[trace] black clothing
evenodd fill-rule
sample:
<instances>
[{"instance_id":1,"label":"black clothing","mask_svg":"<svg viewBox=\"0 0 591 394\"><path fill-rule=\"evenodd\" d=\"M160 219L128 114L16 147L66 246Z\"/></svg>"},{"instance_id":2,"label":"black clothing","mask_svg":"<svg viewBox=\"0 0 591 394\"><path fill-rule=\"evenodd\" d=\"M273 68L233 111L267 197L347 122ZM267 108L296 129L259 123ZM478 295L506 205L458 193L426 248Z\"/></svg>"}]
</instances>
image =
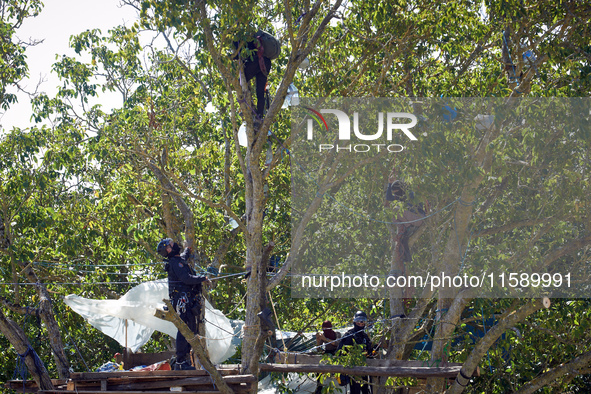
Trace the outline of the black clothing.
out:
<instances>
[{"instance_id":1,"label":"black clothing","mask_svg":"<svg viewBox=\"0 0 591 394\"><path fill-rule=\"evenodd\" d=\"M349 383L350 385L350 394L370 394L370 387L368 383L365 383L361 384L361 383L354 380L352 377ZM370 376L365 376L362 380L369 382L370 380Z\"/></svg>"},{"instance_id":2,"label":"black clothing","mask_svg":"<svg viewBox=\"0 0 591 394\"><path fill-rule=\"evenodd\" d=\"M367 355L371 355L373 349L372 348L371 340L365 331L365 327L354 325L353 329L347 331L340 341L338 348L339 350L345 346L351 346L355 344L360 344L365 345L365 348ZM349 378L350 392L352 394L370 394L370 384L357 382L354 377ZM365 376L360 378L367 382L371 381L369 376Z\"/></svg>"},{"instance_id":3,"label":"black clothing","mask_svg":"<svg viewBox=\"0 0 591 394\"><path fill-rule=\"evenodd\" d=\"M400 181L394 181L396 182L389 183L386 192L386 201L408 201L405 205L405 209L417 214L425 215L426 214L422 203L416 204L413 203L414 197L414 193L411 191L408 192L408 200L406 193L402 184Z\"/></svg>"},{"instance_id":4,"label":"black clothing","mask_svg":"<svg viewBox=\"0 0 591 394\"><path fill-rule=\"evenodd\" d=\"M173 243L172 247L171 256L176 256L180 254L181 250L179 245L175 243ZM188 254L187 255L188 257Z\"/></svg>"},{"instance_id":5,"label":"black clothing","mask_svg":"<svg viewBox=\"0 0 591 394\"><path fill-rule=\"evenodd\" d=\"M190 252L188 248L181 255L177 255L167 258L167 262L165 268L168 273L169 296L175 311L179 314L181 318L194 333L198 333L198 321L201 309L200 297L202 289L202 283L208 278L204 275L197 275L187 262ZM178 331L176 341L176 354L178 363L185 360L191 349L190 345L182 334Z\"/></svg>"},{"instance_id":6,"label":"black clothing","mask_svg":"<svg viewBox=\"0 0 591 394\"><path fill-rule=\"evenodd\" d=\"M337 350L341 349L345 346L351 346L355 344L361 344L365 345L367 355L370 355L372 352L372 348L371 341L369 337L365 331L365 327L361 327L355 324L352 329L346 332L345 334L341 339Z\"/></svg>"},{"instance_id":7,"label":"black clothing","mask_svg":"<svg viewBox=\"0 0 591 394\"><path fill-rule=\"evenodd\" d=\"M167 258L167 262L165 268L168 273L169 295L172 298L178 297L179 293L189 293L192 295L200 294L202 289L201 284L208 278L204 275L197 275L187 262L190 252L188 248L180 255L178 255Z\"/></svg>"},{"instance_id":8,"label":"black clothing","mask_svg":"<svg viewBox=\"0 0 591 394\"><path fill-rule=\"evenodd\" d=\"M386 192L386 200L389 201L404 201L405 199L405 193L404 188L401 182L400 181L397 181L389 183Z\"/></svg>"},{"instance_id":9,"label":"black clothing","mask_svg":"<svg viewBox=\"0 0 591 394\"><path fill-rule=\"evenodd\" d=\"M244 63L244 73L247 82L256 77L256 87L257 107L256 111L258 116L262 118L265 110L265 90L269 73L272 65L271 59L264 57L260 57L257 49L259 45L258 39L254 39L246 44L249 51L254 51L250 57L243 59ZM239 43L235 41L234 45L238 47ZM264 71L262 68L263 65Z\"/></svg>"},{"instance_id":10,"label":"black clothing","mask_svg":"<svg viewBox=\"0 0 591 394\"><path fill-rule=\"evenodd\" d=\"M253 60L247 59L244 64L244 71L247 82L249 82L252 78L256 77L256 81L257 113L259 117L263 117L265 109L265 90L268 78L267 76L271 68L271 60L265 57L262 60L266 69L266 73L262 70L261 70L259 58L255 55Z\"/></svg>"},{"instance_id":11,"label":"black clothing","mask_svg":"<svg viewBox=\"0 0 591 394\"><path fill-rule=\"evenodd\" d=\"M197 308L191 306L191 304L186 303L186 298L181 297L173 301L173 306L182 319L187 325L190 330L195 333L198 333L198 328L197 319L199 319L200 307L197 303ZM178 330L176 340L176 357L179 362L189 361L187 356L189 355L191 348L190 344L182 334Z\"/></svg>"}]
</instances>

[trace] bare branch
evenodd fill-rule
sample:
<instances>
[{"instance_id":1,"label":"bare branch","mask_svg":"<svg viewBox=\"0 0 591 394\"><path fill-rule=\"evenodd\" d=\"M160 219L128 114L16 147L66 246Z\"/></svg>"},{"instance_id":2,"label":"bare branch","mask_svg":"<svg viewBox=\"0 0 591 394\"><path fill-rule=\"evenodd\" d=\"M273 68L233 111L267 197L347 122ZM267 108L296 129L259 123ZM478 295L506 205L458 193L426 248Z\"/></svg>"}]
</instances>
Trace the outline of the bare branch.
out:
<instances>
[{"instance_id":1,"label":"bare branch","mask_svg":"<svg viewBox=\"0 0 591 394\"><path fill-rule=\"evenodd\" d=\"M478 342L475 347L469 355L452 386L447 392L447 394L458 394L462 393L464 389L469 382L469 378L473 374L482 358L495 341L508 329L524 319L538 310L542 308L549 308L551 302L546 298L541 299L535 299L528 302L518 309L511 312L488 331Z\"/></svg>"},{"instance_id":2,"label":"bare branch","mask_svg":"<svg viewBox=\"0 0 591 394\"><path fill-rule=\"evenodd\" d=\"M4 298L0 298L0 303L13 312L23 315L39 315L40 311L39 309L27 307L24 307L11 302Z\"/></svg>"},{"instance_id":3,"label":"bare branch","mask_svg":"<svg viewBox=\"0 0 591 394\"><path fill-rule=\"evenodd\" d=\"M579 375L585 372L585 369L588 369L591 364L591 351L588 351L566 363L554 368L538 376L520 388L515 394L531 394L552 382L569 375L574 376Z\"/></svg>"},{"instance_id":4,"label":"bare branch","mask_svg":"<svg viewBox=\"0 0 591 394\"><path fill-rule=\"evenodd\" d=\"M163 300L168 308L168 311L158 310L155 311L154 316L163 320L169 321L173 323L190 344L203 368L208 372L214 381L217 388L221 393L227 394L231 394L234 392L228 385L220 373L207 357L205 349L201 342L201 337L197 334L193 333L176 312L170 301L171 300Z\"/></svg>"}]
</instances>

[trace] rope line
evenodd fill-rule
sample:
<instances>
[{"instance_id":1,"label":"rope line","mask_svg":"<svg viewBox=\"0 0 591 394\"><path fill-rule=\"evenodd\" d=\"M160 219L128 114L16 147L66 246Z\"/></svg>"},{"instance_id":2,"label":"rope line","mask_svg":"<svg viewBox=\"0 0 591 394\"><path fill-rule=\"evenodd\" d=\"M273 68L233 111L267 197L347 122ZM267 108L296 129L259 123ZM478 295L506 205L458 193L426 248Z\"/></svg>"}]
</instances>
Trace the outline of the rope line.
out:
<instances>
[{"instance_id":1,"label":"rope line","mask_svg":"<svg viewBox=\"0 0 591 394\"><path fill-rule=\"evenodd\" d=\"M285 343L285 341L283 337L283 333L280 326L278 316L277 316L273 300L272 299L271 292L269 291L268 293L269 297L277 323L280 333L281 338L284 348L284 350L287 350Z\"/></svg>"},{"instance_id":2,"label":"rope line","mask_svg":"<svg viewBox=\"0 0 591 394\"><path fill-rule=\"evenodd\" d=\"M441 321L441 319L420 317L415 318L407 317L394 316L390 318L378 319L370 322L368 321L367 325L362 331L374 332L376 324L381 323L389 322L400 319L403 320L415 320L439 322ZM404 344L419 344L424 343L423 348L419 353L419 358L428 343L434 341L432 334L434 327L432 327L430 331L426 333L428 338L415 341L404 342ZM314 346L310 348L298 352L292 351L284 351L285 354L302 355L312 353L316 350L325 346L323 345ZM333 343L354 335L355 333L345 335L328 343ZM457 338L459 335L437 339L439 340L452 340ZM270 347L269 345L264 345L277 352L281 352L279 349ZM461 321L457 324L454 324L456 328L461 327ZM348 328L350 326L346 326L335 329L339 330ZM469 331L463 330L461 331L469 334ZM446 309L442 309L441 311L448 310Z\"/></svg>"},{"instance_id":3,"label":"rope line","mask_svg":"<svg viewBox=\"0 0 591 394\"><path fill-rule=\"evenodd\" d=\"M40 375L46 370L43 363L33 348L28 344L26 350L23 354L17 353L23 366L25 371L27 373L26 360L25 362L26 357L30 355L33 357L34 363L36 369L38 374ZM23 389L25 388L26 378L26 373L24 374L23 381Z\"/></svg>"},{"instance_id":4,"label":"rope line","mask_svg":"<svg viewBox=\"0 0 591 394\"><path fill-rule=\"evenodd\" d=\"M8 286L15 285L74 285L84 285L107 284L120 284L135 285L144 283L146 282L130 282L116 281L114 282L91 282L87 283L81 282L56 282L44 283L36 282L38 283L24 282L20 282L16 283L12 282L0 282L0 285L4 285ZM210 278L211 281L215 280L224 279L230 277L246 275L247 271L243 272L218 276L214 278ZM166 278L157 278L157 280L163 280ZM205 271L202 273L206 273Z\"/></svg>"}]
</instances>

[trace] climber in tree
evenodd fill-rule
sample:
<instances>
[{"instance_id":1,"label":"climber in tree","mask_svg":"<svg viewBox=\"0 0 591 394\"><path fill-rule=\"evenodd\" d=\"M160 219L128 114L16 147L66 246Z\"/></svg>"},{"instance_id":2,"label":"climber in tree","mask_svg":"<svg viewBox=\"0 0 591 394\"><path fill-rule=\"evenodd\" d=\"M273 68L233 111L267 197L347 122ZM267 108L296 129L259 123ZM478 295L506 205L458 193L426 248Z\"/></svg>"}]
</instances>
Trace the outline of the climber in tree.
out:
<instances>
[{"instance_id":1,"label":"climber in tree","mask_svg":"<svg viewBox=\"0 0 591 394\"><path fill-rule=\"evenodd\" d=\"M272 65L271 61L279 56L281 48L278 40L269 33L260 30L254 34L254 38L246 43L245 47L248 51L241 51L235 58L241 57L244 63L244 74L247 82L256 77L257 115L262 118L265 111L265 94L268 76ZM239 43L235 41L235 46L239 48Z\"/></svg>"},{"instance_id":2,"label":"climber in tree","mask_svg":"<svg viewBox=\"0 0 591 394\"><path fill-rule=\"evenodd\" d=\"M386 192L386 199L388 206L390 201L399 201L403 202L402 213L400 213L400 207L396 205L393 223L398 223L397 252L401 262L406 263L412 261L412 256L410 251L409 242L410 237L423 223L423 219L426 214L422 204L423 203L415 204L414 199L414 193L411 191L406 192L406 186L402 181L398 180L393 176L390 176L388 186Z\"/></svg>"},{"instance_id":3,"label":"climber in tree","mask_svg":"<svg viewBox=\"0 0 591 394\"><path fill-rule=\"evenodd\" d=\"M210 283L209 279L204 275L197 275L191 266L187 262L191 252L191 248L186 248L181 255L179 245L169 238L161 240L157 247L157 252L166 259L165 269L168 273L169 296L175 310L181 318L194 333L198 334L199 321L201 310L201 295L203 283ZM174 370L194 370L195 368L188 357L191 349L190 345L184 336L178 331L176 339L176 359L171 362Z\"/></svg>"}]
</instances>

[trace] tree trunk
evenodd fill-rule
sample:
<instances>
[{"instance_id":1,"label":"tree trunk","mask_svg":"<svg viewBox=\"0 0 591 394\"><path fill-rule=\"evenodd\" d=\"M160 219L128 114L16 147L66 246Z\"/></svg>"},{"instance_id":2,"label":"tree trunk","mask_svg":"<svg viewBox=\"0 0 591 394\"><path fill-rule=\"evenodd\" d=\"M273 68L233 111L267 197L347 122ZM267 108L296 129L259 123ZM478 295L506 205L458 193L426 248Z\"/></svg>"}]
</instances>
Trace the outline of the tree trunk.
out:
<instances>
[{"instance_id":1,"label":"tree trunk","mask_svg":"<svg viewBox=\"0 0 591 394\"><path fill-rule=\"evenodd\" d=\"M190 344L200 363L203 367L211 376L214 381L217 388L222 394L233 394L233 392L224 380L220 373L211 362L207 356L206 351L201 342L205 338L201 338L199 334L195 335L182 320L179 315L175 312L170 300L163 300L168 308L168 311L156 310L154 314L158 318L172 322L186 339Z\"/></svg>"},{"instance_id":2,"label":"tree trunk","mask_svg":"<svg viewBox=\"0 0 591 394\"><path fill-rule=\"evenodd\" d=\"M490 172L492 165L492 150L487 151L487 146L499 135L500 130L493 127L487 131L481 139L478 147L472 156L474 167L481 169L480 174L464 187L455 207L453 226L448 237L442 261L438 271L449 276L459 274L462 268L464 254L467 242L468 228L473 211L476 191L483 180L486 174ZM450 287L440 287L436 318L437 323L431 356L431 360L438 360L447 361L445 351L450 342L449 338L456 327L448 323L456 324L459 320L463 309L454 309L453 316L451 310L453 302L462 302L462 298L457 300L458 290L452 286ZM432 391L439 392L443 390L444 380L440 379L428 379L426 388L428 392Z\"/></svg>"},{"instance_id":3,"label":"tree trunk","mask_svg":"<svg viewBox=\"0 0 591 394\"><path fill-rule=\"evenodd\" d=\"M46 288L42 285L39 285L43 288L40 291L40 314L41 318L45 324L50 342L50 344L57 367L59 379L67 379L70 374L70 367L69 362L65 355L64 346L61 337L61 332L53 313L52 304Z\"/></svg>"},{"instance_id":4,"label":"tree trunk","mask_svg":"<svg viewBox=\"0 0 591 394\"><path fill-rule=\"evenodd\" d=\"M246 222L247 230L246 239L247 243L246 266L252 270L247 285L246 313L242 351L242 373L250 373L256 376L259 372L258 361L260 355L257 344L261 335L260 320L258 316L262 299L261 295L264 290L264 283L261 276L266 273L266 267L262 267L262 222L264 203L262 172L259 163L259 159L262 148L262 141L256 141L256 134L259 130L252 131L247 150L245 163L247 172L245 177L246 191Z\"/></svg>"},{"instance_id":5,"label":"tree trunk","mask_svg":"<svg viewBox=\"0 0 591 394\"><path fill-rule=\"evenodd\" d=\"M311 37L307 34L295 37L289 11L287 13L289 38L292 45L290 59L284 71L283 78L276 95L267 113L261 122L255 121L249 107L245 102L253 102L244 78L242 78L243 85L228 67L216 45L216 39L213 34L205 2L196 2L193 10L203 30L208 51L221 74L228 92L230 103L234 101L232 90L238 92L237 97L242 102L240 106L247 124L247 144L246 153L243 159L237 141L237 129L234 130L236 151L245 179L246 229L245 233L246 245L246 266L252 271L247 283L246 310L244 336L242 344L242 370L258 376L260 352L256 350L257 339L262 338L259 319L257 315L260 311L261 294L265 289L260 278L261 270L267 268L261 266L262 251L263 211L265 203L263 188L266 172L261 171L260 164L261 155L267 139L267 133L275 117L279 112L288 87L292 81L299 64L313 49L331 19L335 17L343 0L337 0L314 31L310 29ZM302 19L299 27L301 31L308 29L313 19L319 11L323 2L317 1ZM232 114L234 127L235 115ZM256 387L252 389L256 392Z\"/></svg>"},{"instance_id":6,"label":"tree trunk","mask_svg":"<svg viewBox=\"0 0 591 394\"><path fill-rule=\"evenodd\" d=\"M22 268L29 281L33 283L37 283L36 287L40 302L40 316L44 323L46 328L50 346L56 363L59 379L68 379L70 372L70 367L69 362L65 354L64 348L59 327L55 318L53 307L50 295L45 285L40 283L36 275L33 271L30 265L25 265L21 263Z\"/></svg>"},{"instance_id":7,"label":"tree trunk","mask_svg":"<svg viewBox=\"0 0 591 394\"><path fill-rule=\"evenodd\" d=\"M13 321L7 318L0 308L0 330L13 346L20 357L24 359L27 368L37 385L42 390L53 390L54 388L49 375L43 363L32 348L23 330Z\"/></svg>"}]
</instances>

